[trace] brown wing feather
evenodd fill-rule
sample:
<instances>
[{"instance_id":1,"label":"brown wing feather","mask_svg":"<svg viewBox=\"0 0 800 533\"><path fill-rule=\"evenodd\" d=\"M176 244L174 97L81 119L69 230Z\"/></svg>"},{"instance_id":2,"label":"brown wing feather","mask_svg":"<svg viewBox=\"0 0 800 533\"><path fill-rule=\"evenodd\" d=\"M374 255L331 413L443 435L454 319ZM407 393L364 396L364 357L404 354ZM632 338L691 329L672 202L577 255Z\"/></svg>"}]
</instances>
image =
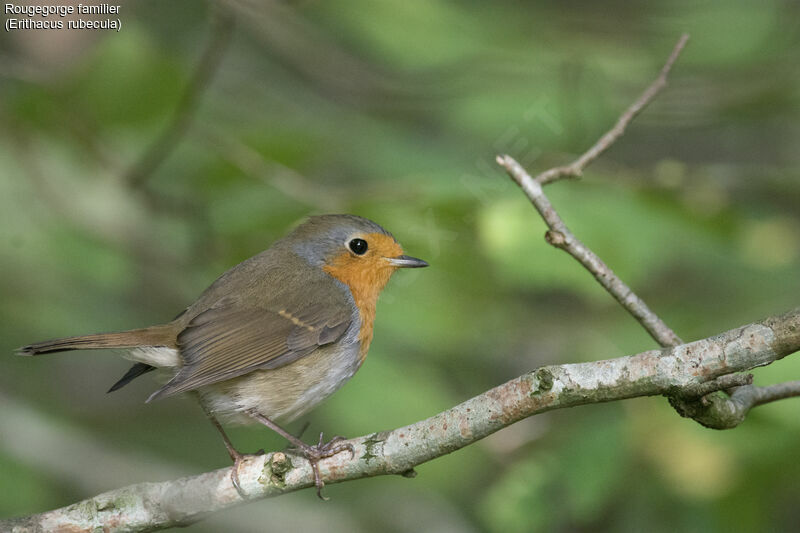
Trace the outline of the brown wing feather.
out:
<instances>
[{"instance_id":1,"label":"brown wing feather","mask_svg":"<svg viewBox=\"0 0 800 533\"><path fill-rule=\"evenodd\" d=\"M178 336L178 344L184 364L172 380L150 397L148 401L240 376L258 369L274 369L288 364L311 353L320 346L334 342L342 336L350 324L352 311L343 296L339 302L316 302L299 310L291 310L285 306L279 306L276 310L258 309L243 309L232 306L212 308L196 316Z\"/></svg>"}]
</instances>

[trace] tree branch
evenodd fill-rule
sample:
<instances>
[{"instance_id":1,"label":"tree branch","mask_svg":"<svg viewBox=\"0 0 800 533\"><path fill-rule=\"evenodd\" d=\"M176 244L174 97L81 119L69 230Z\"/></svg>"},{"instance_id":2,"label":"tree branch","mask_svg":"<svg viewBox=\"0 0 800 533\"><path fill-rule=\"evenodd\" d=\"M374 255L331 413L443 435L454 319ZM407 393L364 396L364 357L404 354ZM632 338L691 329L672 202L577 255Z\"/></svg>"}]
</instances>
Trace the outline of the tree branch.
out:
<instances>
[{"instance_id":1,"label":"tree branch","mask_svg":"<svg viewBox=\"0 0 800 533\"><path fill-rule=\"evenodd\" d=\"M647 331L661 346L670 346L680 344L681 340L604 262L572 233L555 210L544 192L541 183L530 176L510 155L497 156L497 162L504 167L513 180L520 186L544 220L549 229L545 236L548 243L567 252L589 271L595 278Z\"/></svg>"},{"instance_id":2,"label":"tree branch","mask_svg":"<svg viewBox=\"0 0 800 533\"><path fill-rule=\"evenodd\" d=\"M743 422L750 410L754 407L778 400L800 396L800 381L790 381L769 386L759 387L750 384L725 389L726 397L719 393L711 394L692 401L679 401L670 397L670 402L682 416L691 418L703 425L712 429L731 429ZM717 387L718 391L724 387Z\"/></svg>"},{"instance_id":3,"label":"tree branch","mask_svg":"<svg viewBox=\"0 0 800 533\"><path fill-rule=\"evenodd\" d=\"M567 252L589 271L602 286L634 317L661 346L675 346L683 341L592 251L571 233L544 193L542 186L562 178L580 176L585 168L622 136L628 124L642 111L666 84L668 74L689 39L686 33L678 41L657 78L619 118L614 126L591 147L571 164L547 170L532 178L518 162L508 155L498 155L497 161L521 188L545 221L549 229L545 236L548 243Z\"/></svg>"},{"instance_id":4,"label":"tree branch","mask_svg":"<svg viewBox=\"0 0 800 533\"><path fill-rule=\"evenodd\" d=\"M354 458L345 452L319 462L320 470L327 484L386 474L414 475L413 467L464 447L524 418L547 411L586 404L665 394L671 395L730 374L769 364L800 349L800 307L789 312L731 330L716 336L686 344L603 361L546 366L507 382L442 413L411 425L350 440L355 450ZM230 467L163 483L142 483L111 491L67 507L24 518L0 521L0 530L13 532L72 531L142 532L189 524L217 511L250 501L279 495L313 486L313 475L307 460L274 451L267 455L249 458L239 470L240 482L249 499L243 500L230 482ZM772 398L798 394L800 382L762 390L762 395L749 401L754 405Z\"/></svg>"},{"instance_id":5,"label":"tree branch","mask_svg":"<svg viewBox=\"0 0 800 533\"><path fill-rule=\"evenodd\" d=\"M589 149L570 165L552 168L539 174L534 178L510 155L498 155L497 161L520 187L543 218L549 229L544 236L548 243L567 252L589 271L602 286L628 311L662 347L678 346L682 341L599 257L571 233L544 193L542 186L562 178L580 176L585 168L622 136L628 124L641 112L666 84L668 74L690 37L684 34L677 43L657 78L620 117L614 126ZM752 407L777 400L800 395L800 386L793 382L761 388L752 385L752 377L724 376L688 390L678 391L669 395L669 401L681 416L692 418L702 425L714 429L730 429L742 422ZM728 397L712 393L728 389Z\"/></svg>"},{"instance_id":6,"label":"tree branch","mask_svg":"<svg viewBox=\"0 0 800 533\"><path fill-rule=\"evenodd\" d=\"M668 75L689 39L689 34L683 34L677 43L655 81L651 83L634 103L621 115L614 126L606 133L589 149L576 160L569 165L552 168L537 175L535 179L541 186L566 177L580 177L587 166L603 153L623 135L628 125L654 98L666 84Z\"/></svg>"}]
</instances>

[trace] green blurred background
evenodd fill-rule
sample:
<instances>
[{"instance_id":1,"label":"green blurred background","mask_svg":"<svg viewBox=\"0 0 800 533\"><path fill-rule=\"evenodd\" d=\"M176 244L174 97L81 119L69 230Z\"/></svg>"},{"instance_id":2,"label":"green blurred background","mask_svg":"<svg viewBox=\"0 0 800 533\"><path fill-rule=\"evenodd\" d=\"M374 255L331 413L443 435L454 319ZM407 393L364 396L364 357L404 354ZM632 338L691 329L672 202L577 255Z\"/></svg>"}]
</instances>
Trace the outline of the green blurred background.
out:
<instances>
[{"instance_id":1,"label":"green blurred background","mask_svg":"<svg viewBox=\"0 0 800 533\"><path fill-rule=\"evenodd\" d=\"M16 346L52 337L143 326L169 320L228 267L262 250L309 213L351 212L372 218L391 230L410 254L428 259L432 268L396 275L381 299L370 358L351 382L309 417L309 432L355 436L416 422L540 365L608 358L653 348L654 342L571 258L543 243L544 225L524 196L494 163L496 153L509 152L534 172L568 161L596 140L658 72L681 32L693 35L665 91L582 180L553 184L547 192L571 229L612 267L687 341L707 336L800 305L800 112L800 8L796 2L662 2L372 1L224 2L218 12L198 2L145 0L123 4L121 32L17 31L0 37L0 518L39 512L130 483L170 479L230 464L216 432L193 401L142 402L157 386L148 376L109 396L104 392L129 366L109 352L77 352L28 360L11 356ZM503 532L570 531L793 531L800 520L800 402L792 400L757 408L738 429L718 433L678 417L662 398L650 398L553 412L526 420L468 448L419 467L417 479L377 478L330 486L328 504L306 491L233 509L192 527L193 531ZM171 120L220 14L238 17L232 40L175 150L138 185L125 177ZM263 428L233 428L230 436L242 451L283 448L284 442ZM800 358L792 357L755 372L757 385L800 378Z\"/></svg>"}]
</instances>

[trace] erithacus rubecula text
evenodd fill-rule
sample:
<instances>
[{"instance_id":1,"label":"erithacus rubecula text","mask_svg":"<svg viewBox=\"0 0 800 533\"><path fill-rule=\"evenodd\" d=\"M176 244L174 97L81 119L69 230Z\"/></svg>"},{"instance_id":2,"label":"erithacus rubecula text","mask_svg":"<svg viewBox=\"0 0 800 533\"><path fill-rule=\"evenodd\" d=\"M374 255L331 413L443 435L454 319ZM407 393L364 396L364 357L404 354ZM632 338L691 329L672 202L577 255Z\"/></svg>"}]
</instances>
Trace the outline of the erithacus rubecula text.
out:
<instances>
[{"instance_id":1,"label":"erithacus rubecula text","mask_svg":"<svg viewBox=\"0 0 800 533\"><path fill-rule=\"evenodd\" d=\"M353 376L365 360L371 340L378 296L396 269L428 266L425 261L407 255L389 232L370 220L352 215L315 215L265 251L226 271L171 323L122 332L96 334L39 342L19 349L20 355L35 355L69 350L110 348L121 349L135 364L109 391L117 390L137 377L156 368L171 372L171 379L149 397L148 401L180 393L193 392L222 437L235 466L230 477L241 494L237 471L244 456L234 448L217 420L244 423L261 422L289 440L311 463L319 496L323 485L317 464L319 460L353 448L337 438L311 447L276 424L298 418L323 401Z\"/></svg>"}]
</instances>

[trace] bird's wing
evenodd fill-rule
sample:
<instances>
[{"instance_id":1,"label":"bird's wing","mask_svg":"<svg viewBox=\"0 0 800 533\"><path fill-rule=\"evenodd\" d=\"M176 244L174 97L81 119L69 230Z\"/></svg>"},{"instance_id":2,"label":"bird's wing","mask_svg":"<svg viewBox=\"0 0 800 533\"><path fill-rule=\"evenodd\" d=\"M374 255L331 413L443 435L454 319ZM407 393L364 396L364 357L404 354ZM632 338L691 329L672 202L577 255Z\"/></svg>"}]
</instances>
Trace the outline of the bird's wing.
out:
<instances>
[{"instance_id":1,"label":"bird's wing","mask_svg":"<svg viewBox=\"0 0 800 533\"><path fill-rule=\"evenodd\" d=\"M319 347L334 342L344 334L352 321L352 308L342 291L323 291L323 295L309 287L309 293L319 295L311 302L294 302L290 292L276 301L269 302L269 308L248 308L229 303L214 307L197 315L177 337L183 365L174 378L150 397L148 401L240 376L258 369L275 369L293 362L311 353Z\"/></svg>"}]
</instances>

